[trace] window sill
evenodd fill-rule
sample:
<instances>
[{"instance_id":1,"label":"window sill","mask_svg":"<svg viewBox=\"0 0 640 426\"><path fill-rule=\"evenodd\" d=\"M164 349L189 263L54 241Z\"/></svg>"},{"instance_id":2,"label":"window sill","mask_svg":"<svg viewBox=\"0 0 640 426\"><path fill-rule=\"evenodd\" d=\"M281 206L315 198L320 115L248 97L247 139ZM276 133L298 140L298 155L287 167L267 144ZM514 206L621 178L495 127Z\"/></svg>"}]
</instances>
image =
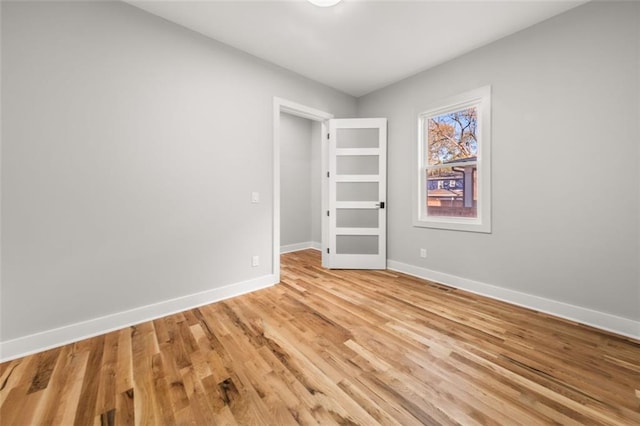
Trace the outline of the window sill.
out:
<instances>
[{"instance_id":1,"label":"window sill","mask_svg":"<svg viewBox=\"0 0 640 426\"><path fill-rule=\"evenodd\" d=\"M413 227L431 228L434 229L471 232L484 233L491 233L491 227L489 223L483 223L476 219L452 218L437 218L439 219L421 220L413 220Z\"/></svg>"}]
</instances>

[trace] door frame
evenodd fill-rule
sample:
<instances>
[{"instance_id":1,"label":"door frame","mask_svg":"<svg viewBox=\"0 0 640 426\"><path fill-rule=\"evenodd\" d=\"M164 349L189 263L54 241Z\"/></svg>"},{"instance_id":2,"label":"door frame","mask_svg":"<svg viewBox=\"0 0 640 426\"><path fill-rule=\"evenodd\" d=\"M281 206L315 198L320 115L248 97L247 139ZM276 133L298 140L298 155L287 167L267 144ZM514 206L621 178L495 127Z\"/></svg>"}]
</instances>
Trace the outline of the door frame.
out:
<instances>
[{"instance_id":1,"label":"door frame","mask_svg":"<svg viewBox=\"0 0 640 426\"><path fill-rule=\"evenodd\" d=\"M273 198L272 202L273 208L273 221L272 232L273 250L272 267L276 282L280 282L280 231L281 227L280 218L280 197L281 193L280 186L281 182L280 169L280 122L281 114L285 113L314 121L320 122L321 131L320 140L325 142L328 131L327 121L334 118L333 114L278 97L274 97L273 102ZM322 265L326 265L325 253L328 242L328 225L326 216L321 214L322 254ZM321 179L322 212L327 209L328 201L328 184L325 179ZM321 150L322 154L321 163L322 176L325 176L328 169L328 151L325 145Z\"/></svg>"}]
</instances>

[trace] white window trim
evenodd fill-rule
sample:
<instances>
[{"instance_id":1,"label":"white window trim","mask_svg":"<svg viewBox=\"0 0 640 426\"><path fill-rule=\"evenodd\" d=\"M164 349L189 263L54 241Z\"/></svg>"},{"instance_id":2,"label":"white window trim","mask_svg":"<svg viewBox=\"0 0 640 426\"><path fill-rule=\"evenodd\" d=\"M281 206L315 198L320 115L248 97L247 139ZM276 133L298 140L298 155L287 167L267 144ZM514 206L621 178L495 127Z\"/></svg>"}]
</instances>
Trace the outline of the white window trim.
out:
<instances>
[{"instance_id":1,"label":"white window trim","mask_svg":"<svg viewBox=\"0 0 640 426\"><path fill-rule=\"evenodd\" d=\"M468 92L439 101L418 115L418 127L416 169L413 196L414 205L413 212L413 225L419 227L487 233L491 233L491 86L485 86ZM431 216L427 215L426 200L426 175L425 152L426 146L425 142L424 121L431 117L463 109L472 106L476 106L478 113L478 133L479 139L477 159L478 193L477 218L470 218Z\"/></svg>"}]
</instances>

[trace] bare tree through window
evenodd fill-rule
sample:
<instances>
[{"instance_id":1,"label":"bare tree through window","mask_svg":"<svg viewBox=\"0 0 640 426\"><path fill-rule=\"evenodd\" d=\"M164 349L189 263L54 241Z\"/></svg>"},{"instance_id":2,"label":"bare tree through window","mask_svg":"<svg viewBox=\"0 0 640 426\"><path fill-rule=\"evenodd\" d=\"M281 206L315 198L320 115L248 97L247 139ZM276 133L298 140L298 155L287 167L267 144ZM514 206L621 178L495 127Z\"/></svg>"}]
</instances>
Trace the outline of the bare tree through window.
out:
<instances>
[{"instance_id":1,"label":"bare tree through window","mask_svg":"<svg viewBox=\"0 0 640 426\"><path fill-rule=\"evenodd\" d=\"M477 112L476 108L468 108L463 110L450 113L431 118L428 121L429 164L432 165L448 163L457 160L466 159L477 156L478 143L476 134L477 126Z\"/></svg>"},{"instance_id":2,"label":"bare tree through window","mask_svg":"<svg viewBox=\"0 0 640 426\"><path fill-rule=\"evenodd\" d=\"M427 180L427 206L428 214L434 216L477 217L477 176L476 163L478 150L477 127L477 108L470 107L448 113L435 116L425 121L428 148L426 152L428 157Z\"/></svg>"}]
</instances>

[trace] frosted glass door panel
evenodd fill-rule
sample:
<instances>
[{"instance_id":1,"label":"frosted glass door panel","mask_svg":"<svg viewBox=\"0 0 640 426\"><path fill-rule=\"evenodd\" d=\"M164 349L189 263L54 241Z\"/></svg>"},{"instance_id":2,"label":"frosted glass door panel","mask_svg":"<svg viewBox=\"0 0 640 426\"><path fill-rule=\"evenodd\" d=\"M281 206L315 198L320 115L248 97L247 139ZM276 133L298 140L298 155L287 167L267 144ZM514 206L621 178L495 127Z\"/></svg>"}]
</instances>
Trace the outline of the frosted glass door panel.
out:
<instances>
[{"instance_id":1,"label":"frosted glass door panel","mask_svg":"<svg viewBox=\"0 0 640 426\"><path fill-rule=\"evenodd\" d=\"M348 209L338 208L336 211L336 226L339 228L379 228L379 213L378 209Z\"/></svg>"},{"instance_id":2,"label":"frosted glass door panel","mask_svg":"<svg viewBox=\"0 0 640 426\"><path fill-rule=\"evenodd\" d=\"M328 150L329 168L327 176L329 181L328 190L329 208L326 213L329 226L329 244L326 251L329 267L339 269L386 269L386 263L386 118L364 118L362 119L331 119L329 125Z\"/></svg>"},{"instance_id":3,"label":"frosted glass door panel","mask_svg":"<svg viewBox=\"0 0 640 426\"><path fill-rule=\"evenodd\" d=\"M378 182L338 182L337 185L336 197L337 201L378 201L379 197L378 187L379 188Z\"/></svg>"},{"instance_id":4,"label":"frosted glass door panel","mask_svg":"<svg viewBox=\"0 0 640 426\"><path fill-rule=\"evenodd\" d=\"M377 235L336 235L336 254L356 254L373 255L378 254L378 249L379 247Z\"/></svg>"},{"instance_id":5,"label":"frosted glass door panel","mask_svg":"<svg viewBox=\"0 0 640 426\"><path fill-rule=\"evenodd\" d=\"M361 155L353 156L336 156L336 170L338 175L377 175L379 172L379 157L374 155L365 156Z\"/></svg>"},{"instance_id":6,"label":"frosted glass door panel","mask_svg":"<svg viewBox=\"0 0 640 426\"><path fill-rule=\"evenodd\" d=\"M337 129L337 148L379 148L379 130L375 128L345 128L341 129Z\"/></svg>"}]
</instances>

